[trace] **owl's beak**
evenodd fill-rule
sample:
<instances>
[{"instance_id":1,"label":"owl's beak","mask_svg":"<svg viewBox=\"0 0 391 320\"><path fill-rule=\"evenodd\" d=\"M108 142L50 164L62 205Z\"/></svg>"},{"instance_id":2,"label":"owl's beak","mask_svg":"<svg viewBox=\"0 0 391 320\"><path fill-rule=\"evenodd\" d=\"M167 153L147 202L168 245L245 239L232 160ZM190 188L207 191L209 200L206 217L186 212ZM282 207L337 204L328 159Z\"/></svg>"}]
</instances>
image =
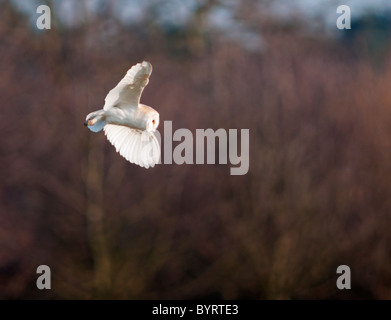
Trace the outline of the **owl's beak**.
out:
<instances>
[{"instance_id":1,"label":"owl's beak","mask_svg":"<svg viewBox=\"0 0 391 320\"><path fill-rule=\"evenodd\" d=\"M88 126L88 124L89 120L85 120L84 125L84 126Z\"/></svg>"}]
</instances>

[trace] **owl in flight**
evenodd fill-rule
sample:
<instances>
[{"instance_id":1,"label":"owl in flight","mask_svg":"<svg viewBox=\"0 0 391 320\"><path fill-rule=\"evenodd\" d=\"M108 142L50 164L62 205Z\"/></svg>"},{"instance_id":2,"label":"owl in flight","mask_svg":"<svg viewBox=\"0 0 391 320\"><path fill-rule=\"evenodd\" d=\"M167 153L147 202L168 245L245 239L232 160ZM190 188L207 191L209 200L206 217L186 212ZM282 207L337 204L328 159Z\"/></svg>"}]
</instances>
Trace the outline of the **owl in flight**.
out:
<instances>
[{"instance_id":1,"label":"owl in flight","mask_svg":"<svg viewBox=\"0 0 391 320\"><path fill-rule=\"evenodd\" d=\"M146 168L152 167L160 161L160 146L158 141L153 132L156 130L159 124L159 113L151 107L140 103L140 97L144 88L149 83L149 77L152 71L152 65L148 62L144 61L135 65L129 69L123 79L107 94L103 109L88 114L85 121L85 125L93 132L98 132L103 129L108 139L114 146L119 153L130 162Z\"/></svg>"}]
</instances>

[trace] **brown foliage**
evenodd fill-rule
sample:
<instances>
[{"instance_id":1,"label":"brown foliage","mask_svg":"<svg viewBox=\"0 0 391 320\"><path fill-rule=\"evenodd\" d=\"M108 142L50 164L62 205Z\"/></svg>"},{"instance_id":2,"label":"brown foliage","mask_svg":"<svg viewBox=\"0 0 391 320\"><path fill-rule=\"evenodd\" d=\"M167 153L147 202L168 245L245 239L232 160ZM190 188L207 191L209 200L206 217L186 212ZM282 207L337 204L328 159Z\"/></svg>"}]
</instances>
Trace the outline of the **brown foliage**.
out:
<instances>
[{"instance_id":1,"label":"brown foliage","mask_svg":"<svg viewBox=\"0 0 391 320\"><path fill-rule=\"evenodd\" d=\"M343 48L326 38L308 39L298 31L270 28L264 35L267 47L263 53L249 53L238 45L212 33L205 39L201 32L179 42L152 29L143 35L114 23L114 31L108 39L103 31L109 22L91 22L77 29L33 32L9 6L2 3L3 8L0 21L1 64L0 98L2 102L0 156L0 298L19 298L89 299L94 298L132 299L251 298L391 298L390 250L391 138L391 63L378 72L364 56L353 61ZM83 127L84 115L102 106L104 97L132 64L144 60L150 60L155 68L141 100L160 111L161 121L172 120L174 128L250 129L250 170L246 176L230 176L228 165L162 165L146 170L126 162L106 140L103 133L94 134ZM352 271L352 291L340 292L335 286L337 266L349 265ZM48 264L52 271L52 290L40 291L35 286L37 265ZM193 43L204 44L193 50Z\"/></svg>"}]
</instances>

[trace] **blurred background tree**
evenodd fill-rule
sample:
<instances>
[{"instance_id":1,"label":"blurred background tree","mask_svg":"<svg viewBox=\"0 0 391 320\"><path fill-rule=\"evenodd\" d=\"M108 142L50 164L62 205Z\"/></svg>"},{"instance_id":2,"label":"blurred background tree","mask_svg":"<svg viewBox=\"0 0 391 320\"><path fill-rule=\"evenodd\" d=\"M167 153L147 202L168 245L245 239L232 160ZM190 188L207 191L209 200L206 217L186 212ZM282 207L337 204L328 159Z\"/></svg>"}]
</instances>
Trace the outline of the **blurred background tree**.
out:
<instances>
[{"instance_id":1,"label":"blurred background tree","mask_svg":"<svg viewBox=\"0 0 391 320\"><path fill-rule=\"evenodd\" d=\"M383 1L373 1L370 8L347 1L355 15L351 30L340 31L335 28L337 1L310 6L302 1L223 1L213 0L163 1L159 0L139 1L48 1L2 0L0 4L0 98L3 103L0 126L0 299L183 299L206 298L231 299L323 299L334 298L389 299L391 295L390 221L391 167L391 103L390 24L389 5ZM172 120L174 128L250 129L250 170L246 176L230 176L228 165L163 165L147 170L134 166L118 155L102 134L92 134L83 125L85 115L101 106L108 91L115 86L129 67L143 60L150 60L154 67L150 82L143 95L143 102L156 108L162 117L160 131L163 135L163 121ZM41 291L36 288L36 268L43 263L51 267L52 273L52 290ZM49 4L52 14L52 30L38 30L35 25L38 4ZM352 269L352 290L341 291L336 288L337 267L344 264Z\"/></svg>"}]
</instances>

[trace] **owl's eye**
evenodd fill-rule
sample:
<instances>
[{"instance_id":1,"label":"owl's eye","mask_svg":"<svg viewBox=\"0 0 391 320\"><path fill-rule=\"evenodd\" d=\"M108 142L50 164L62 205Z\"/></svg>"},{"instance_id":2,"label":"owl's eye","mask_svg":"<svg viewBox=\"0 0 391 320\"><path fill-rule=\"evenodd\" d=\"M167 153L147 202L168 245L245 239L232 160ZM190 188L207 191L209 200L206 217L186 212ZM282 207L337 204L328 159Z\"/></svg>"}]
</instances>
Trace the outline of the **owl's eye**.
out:
<instances>
[{"instance_id":1,"label":"owl's eye","mask_svg":"<svg viewBox=\"0 0 391 320\"><path fill-rule=\"evenodd\" d=\"M154 126L155 124L155 120L153 118L152 123Z\"/></svg>"}]
</instances>

